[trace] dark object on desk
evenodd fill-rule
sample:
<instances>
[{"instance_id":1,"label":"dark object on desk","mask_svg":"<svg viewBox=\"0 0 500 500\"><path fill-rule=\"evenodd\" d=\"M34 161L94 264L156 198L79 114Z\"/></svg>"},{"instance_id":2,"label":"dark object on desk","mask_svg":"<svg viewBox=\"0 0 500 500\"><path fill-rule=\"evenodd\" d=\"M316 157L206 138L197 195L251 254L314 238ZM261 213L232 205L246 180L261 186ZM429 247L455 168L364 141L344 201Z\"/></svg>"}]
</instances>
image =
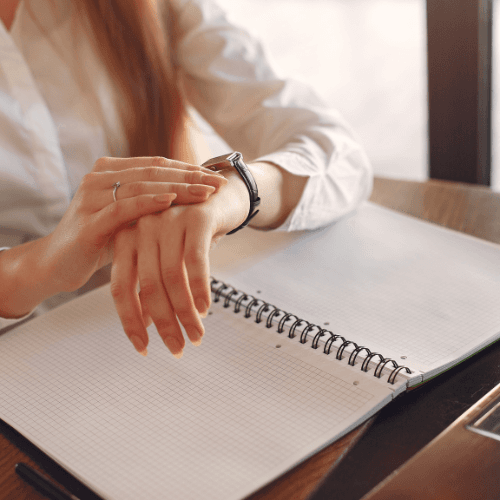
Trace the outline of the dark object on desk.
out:
<instances>
[{"instance_id":1,"label":"dark object on desk","mask_svg":"<svg viewBox=\"0 0 500 500\"><path fill-rule=\"evenodd\" d=\"M419 451L489 391L497 385L500 380L500 343L497 343L417 389L402 395L378 413L372 425L345 458L335 465L308 500L358 500Z\"/></svg>"},{"instance_id":2,"label":"dark object on desk","mask_svg":"<svg viewBox=\"0 0 500 500\"><path fill-rule=\"evenodd\" d=\"M385 500L399 498L410 500L452 498L456 500L497 500L500 496L500 437L499 433L500 401L500 384L477 403L428 445L402 467L368 494L362 500Z\"/></svg>"},{"instance_id":3,"label":"dark object on desk","mask_svg":"<svg viewBox=\"0 0 500 500\"><path fill-rule=\"evenodd\" d=\"M4 436L22 453L43 469L44 473L67 490L74 493L79 500L102 500L102 498L93 492L45 453L9 425L0 419L0 435ZM11 495L16 489L12 486L5 491L0 484L0 499L7 499L18 498ZM3 473L6 474L7 470L4 465ZM9 474L12 469L9 466ZM26 496L22 498L30 498Z\"/></svg>"},{"instance_id":4,"label":"dark object on desk","mask_svg":"<svg viewBox=\"0 0 500 500\"><path fill-rule=\"evenodd\" d=\"M15 467L16 473L27 483L34 487L38 491L49 498L51 500L80 500L75 496L65 492L49 479L28 465L23 463L18 463Z\"/></svg>"}]
</instances>

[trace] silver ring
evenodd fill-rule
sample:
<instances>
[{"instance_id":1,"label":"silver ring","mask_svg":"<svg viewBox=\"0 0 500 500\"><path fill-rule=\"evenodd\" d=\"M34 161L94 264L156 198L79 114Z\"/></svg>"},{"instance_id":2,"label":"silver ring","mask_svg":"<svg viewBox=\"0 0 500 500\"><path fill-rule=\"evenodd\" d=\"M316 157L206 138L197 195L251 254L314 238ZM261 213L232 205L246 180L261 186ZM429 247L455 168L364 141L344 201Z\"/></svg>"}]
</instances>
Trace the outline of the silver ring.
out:
<instances>
[{"instance_id":1,"label":"silver ring","mask_svg":"<svg viewBox=\"0 0 500 500\"><path fill-rule=\"evenodd\" d=\"M120 188L120 183L118 180L113 186L113 198L116 203L117 199L116 196L116 192L118 188L119 186Z\"/></svg>"}]
</instances>

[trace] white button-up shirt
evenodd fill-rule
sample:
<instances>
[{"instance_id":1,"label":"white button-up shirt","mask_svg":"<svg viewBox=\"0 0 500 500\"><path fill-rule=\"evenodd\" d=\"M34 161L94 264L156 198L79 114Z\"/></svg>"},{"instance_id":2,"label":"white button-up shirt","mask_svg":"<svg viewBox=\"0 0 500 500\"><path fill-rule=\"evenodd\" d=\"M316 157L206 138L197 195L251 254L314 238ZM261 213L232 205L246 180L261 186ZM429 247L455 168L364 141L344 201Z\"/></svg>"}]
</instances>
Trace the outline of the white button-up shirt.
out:
<instances>
[{"instance_id":1,"label":"white button-up shirt","mask_svg":"<svg viewBox=\"0 0 500 500\"><path fill-rule=\"evenodd\" d=\"M9 33L0 22L0 247L10 247L52 232L68 207L82 177L90 170L97 159L104 156L128 156L128 147L119 114L119 91L88 37L90 32L84 21L76 17L74 8L69 0L35 0L26 5L26 0L21 1ZM202 115L233 149L242 152L246 160L270 161L295 174L310 177L299 204L280 229L289 230L316 228L331 222L351 211L368 196L371 188L371 169L365 154L338 112L326 109L311 90L298 82L279 79L270 67L260 45L243 30L229 24L223 12L210 0L172 0L179 21L180 39L175 56L180 69L182 84L190 104ZM12 322L0 319L0 329Z\"/></svg>"}]
</instances>

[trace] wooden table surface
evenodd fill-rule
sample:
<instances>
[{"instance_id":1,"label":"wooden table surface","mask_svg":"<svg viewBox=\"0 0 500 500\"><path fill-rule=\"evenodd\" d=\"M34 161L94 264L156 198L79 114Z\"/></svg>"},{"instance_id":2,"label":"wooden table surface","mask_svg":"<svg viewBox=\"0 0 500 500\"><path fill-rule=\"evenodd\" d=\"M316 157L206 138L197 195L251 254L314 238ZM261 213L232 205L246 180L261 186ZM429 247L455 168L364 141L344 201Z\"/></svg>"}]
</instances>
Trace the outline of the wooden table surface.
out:
<instances>
[{"instance_id":1,"label":"wooden table surface","mask_svg":"<svg viewBox=\"0 0 500 500\"><path fill-rule=\"evenodd\" d=\"M500 195L484 187L439 181L415 182L376 178L371 200L384 206L476 236L500 244ZM304 462L288 473L271 483L249 498L253 500L304 500L333 465L344 456L370 425L370 420L357 429ZM29 445L23 447L17 438L7 429L0 427L0 500L41 499L45 498L21 481L14 472L15 462L24 461L41 470L26 453L25 450L31 454ZM54 466L43 465L53 474Z\"/></svg>"}]
</instances>

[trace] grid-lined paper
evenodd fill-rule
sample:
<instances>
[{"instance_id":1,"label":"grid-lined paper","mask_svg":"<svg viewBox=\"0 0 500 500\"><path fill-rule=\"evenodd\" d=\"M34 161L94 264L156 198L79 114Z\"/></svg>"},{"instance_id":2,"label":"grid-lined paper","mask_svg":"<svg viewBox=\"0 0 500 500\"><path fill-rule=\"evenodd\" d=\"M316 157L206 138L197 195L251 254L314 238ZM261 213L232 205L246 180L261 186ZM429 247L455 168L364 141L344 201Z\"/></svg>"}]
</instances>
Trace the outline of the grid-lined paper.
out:
<instances>
[{"instance_id":1,"label":"grid-lined paper","mask_svg":"<svg viewBox=\"0 0 500 500\"><path fill-rule=\"evenodd\" d=\"M200 347L187 346L182 360L173 359L152 329L148 358L143 358L135 352L120 327L106 286L0 337L0 416L105 498L126 499L236 499L247 495L353 425L390 395L370 390L372 381L358 385L315 367L287 350L254 338L253 331L262 331L262 327L217 305L205 322L207 333ZM266 335L277 335L266 330Z\"/></svg>"},{"instance_id":2,"label":"grid-lined paper","mask_svg":"<svg viewBox=\"0 0 500 500\"><path fill-rule=\"evenodd\" d=\"M394 212L372 204L365 204L355 214L321 231L283 236L281 242L279 234L251 233L236 234L234 240L224 239L212 257L215 276L246 292L263 298L276 306L332 331L421 372L443 369L448 364L471 354L500 337L500 246Z\"/></svg>"}]
</instances>

